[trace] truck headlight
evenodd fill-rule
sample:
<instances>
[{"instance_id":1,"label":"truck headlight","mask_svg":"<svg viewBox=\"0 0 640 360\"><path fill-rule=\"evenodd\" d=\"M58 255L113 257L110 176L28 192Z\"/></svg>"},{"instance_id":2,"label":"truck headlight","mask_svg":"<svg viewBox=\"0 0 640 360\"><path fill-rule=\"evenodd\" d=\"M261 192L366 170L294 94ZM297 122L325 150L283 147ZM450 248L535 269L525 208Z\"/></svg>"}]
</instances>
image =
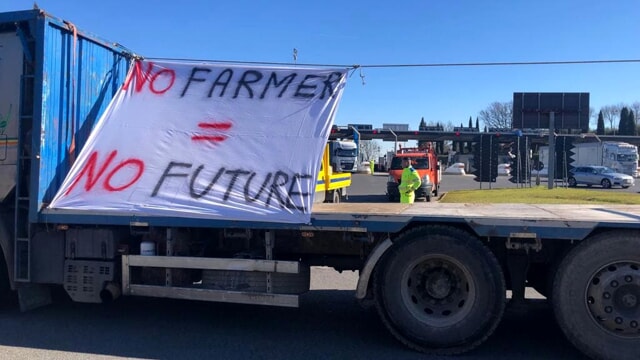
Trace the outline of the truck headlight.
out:
<instances>
[{"instance_id":1,"label":"truck headlight","mask_svg":"<svg viewBox=\"0 0 640 360\"><path fill-rule=\"evenodd\" d=\"M389 175L388 178L388 182L397 182L395 178L391 175Z\"/></svg>"},{"instance_id":2,"label":"truck headlight","mask_svg":"<svg viewBox=\"0 0 640 360\"><path fill-rule=\"evenodd\" d=\"M423 177L421 181L425 184L429 184L430 182L430 177L428 174L424 176Z\"/></svg>"}]
</instances>

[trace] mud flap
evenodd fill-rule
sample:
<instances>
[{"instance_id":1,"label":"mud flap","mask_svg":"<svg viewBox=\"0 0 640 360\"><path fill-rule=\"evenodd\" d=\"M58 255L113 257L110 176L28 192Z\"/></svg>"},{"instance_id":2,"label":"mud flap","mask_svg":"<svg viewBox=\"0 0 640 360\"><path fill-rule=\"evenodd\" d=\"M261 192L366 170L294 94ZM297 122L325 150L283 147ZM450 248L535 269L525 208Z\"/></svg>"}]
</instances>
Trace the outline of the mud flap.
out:
<instances>
[{"instance_id":1,"label":"mud flap","mask_svg":"<svg viewBox=\"0 0 640 360\"><path fill-rule=\"evenodd\" d=\"M49 286L40 284L22 284L18 286L18 299L21 312L25 312L31 310L51 304L52 300L51 291Z\"/></svg>"}]
</instances>

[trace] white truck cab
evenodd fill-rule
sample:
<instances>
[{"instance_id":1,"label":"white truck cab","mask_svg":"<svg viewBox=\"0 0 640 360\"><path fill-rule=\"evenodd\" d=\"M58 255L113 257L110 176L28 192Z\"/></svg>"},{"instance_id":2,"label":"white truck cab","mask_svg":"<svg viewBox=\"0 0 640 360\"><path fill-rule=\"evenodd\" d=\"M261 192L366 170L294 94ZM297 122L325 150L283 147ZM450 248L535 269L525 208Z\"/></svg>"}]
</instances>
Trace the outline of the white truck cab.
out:
<instances>
[{"instance_id":1,"label":"white truck cab","mask_svg":"<svg viewBox=\"0 0 640 360\"><path fill-rule=\"evenodd\" d=\"M357 172L357 157L358 147L356 142L352 141L339 140L329 141L330 151L330 163L334 170L340 172Z\"/></svg>"}]
</instances>

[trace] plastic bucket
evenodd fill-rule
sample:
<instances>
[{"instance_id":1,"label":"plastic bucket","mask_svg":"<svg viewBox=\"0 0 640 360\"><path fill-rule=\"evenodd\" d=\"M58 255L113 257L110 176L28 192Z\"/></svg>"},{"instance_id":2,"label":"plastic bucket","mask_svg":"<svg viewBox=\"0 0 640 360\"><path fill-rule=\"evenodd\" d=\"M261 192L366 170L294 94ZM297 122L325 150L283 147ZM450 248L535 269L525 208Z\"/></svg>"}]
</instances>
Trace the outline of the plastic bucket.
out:
<instances>
[{"instance_id":1,"label":"plastic bucket","mask_svg":"<svg viewBox=\"0 0 640 360\"><path fill-rule=\"evenodd\" d=\"M140 244L140 255L147 256L155 256L156 254L156 246L155 242L149 241L145 241Z\"/></svg>"}]
</instances>

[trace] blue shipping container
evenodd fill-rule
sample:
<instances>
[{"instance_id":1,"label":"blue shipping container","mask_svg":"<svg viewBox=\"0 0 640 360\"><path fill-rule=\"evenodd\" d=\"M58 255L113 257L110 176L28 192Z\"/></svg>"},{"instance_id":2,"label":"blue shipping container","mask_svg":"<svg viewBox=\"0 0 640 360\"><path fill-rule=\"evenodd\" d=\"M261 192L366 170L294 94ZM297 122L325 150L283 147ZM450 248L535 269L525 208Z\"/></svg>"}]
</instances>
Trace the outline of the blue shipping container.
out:
<instances>
[{"instance_id":1,"label":"blue shipping container","mask_svg":"<svg viewBox=\"0 0 640 360\"><path fill-rule=\"evenodd\" d=\"M0 63L0 86L0 116L6 116L5 127L1 130L0 144L9 149L14 145L14 151L5 152L5 165L18 162L19 179L30 173L29 185L19 182L8 183L7 176L0 178L0 190L17 186L18 197L29 197L29 218L31 222L37 221L38 212L52 199L68 171L73 160L86 141L96 121L104 111L122 83L132 60L132 53L127 49L76 29L72 23L54 17L40 10L29 10L16 12L0 13L0 46L3 42L7 45L1 48L6 59L17 58L21 61ZM17 71L21 74L19 78L9 76ZM17 105L6 99L18 99ZM0 171L10 168L0 166ZM0 191L0 202L4 199ZM21 52L16 58L15 52Z\"/></svg>"}]
</instances>

